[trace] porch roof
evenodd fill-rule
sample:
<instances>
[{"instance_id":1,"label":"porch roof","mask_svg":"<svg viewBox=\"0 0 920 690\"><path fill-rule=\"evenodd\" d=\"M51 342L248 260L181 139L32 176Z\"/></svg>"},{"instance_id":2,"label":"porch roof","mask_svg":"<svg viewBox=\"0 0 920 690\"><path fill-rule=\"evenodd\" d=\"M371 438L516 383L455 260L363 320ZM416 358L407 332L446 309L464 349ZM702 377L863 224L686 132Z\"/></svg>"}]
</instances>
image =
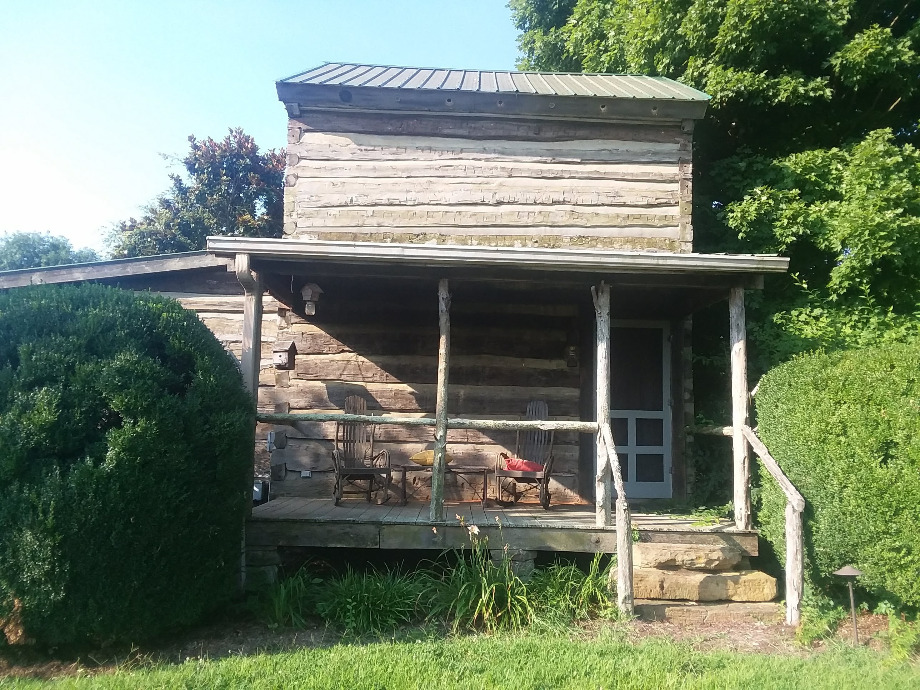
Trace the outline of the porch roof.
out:
<instances>
[{"instance_id":1,"label":"porch roof","mask_svg":"<svg viewBox=\"0 0 920 690\"><path fill-rule=\"evenodd\" d=\"M727 276L746 276L786 272L790 259L773 255L708 254L665 252L621 251L590 249L507 247L328 241L316 240L210 237L206 240L208 252L218 256L249 254L254 261L302 262L375 266L395 266L431 269L439 268L450 269L512 269L525 272L550 272L556 274L645 274L656 275L703 274Z\"/></svg>"}]
</instances>

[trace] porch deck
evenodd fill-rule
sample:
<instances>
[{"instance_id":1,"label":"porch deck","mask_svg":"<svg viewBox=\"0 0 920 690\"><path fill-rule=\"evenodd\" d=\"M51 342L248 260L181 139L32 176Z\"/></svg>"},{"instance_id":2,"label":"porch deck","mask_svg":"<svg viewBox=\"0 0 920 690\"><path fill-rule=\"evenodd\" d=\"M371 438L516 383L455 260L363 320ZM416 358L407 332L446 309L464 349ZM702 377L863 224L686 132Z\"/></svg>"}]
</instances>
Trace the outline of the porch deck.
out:
<instances>
[{"instance_id":1,"label":"porch deck","mask_svg":"<svg viewBox=\"0 0 920 690\"><path fill-rule=\"evenodd\" d=\"M254 508L247 527L247 544L254 547L284 546L436 550L469 545L468 526L476 526L480 534L489 537L492 544L508 544L515 548L542 551L595 552L616 552L616 528L596 527L593 505L555 505L545 512L539 505L522 503L507 508L490 501L485 507L479 503L445 503L446 523L437 524L429 521L429 503L412 503L403 506L395 503L380 505L354 500L335 506L331 499L281 497ZM739 530L728 520L712 524L700 524L690 517L634 512L632 522L640 541L720 545L729 543L749 555L757 555L757 531Z\"/></svg>"}]
</instances>

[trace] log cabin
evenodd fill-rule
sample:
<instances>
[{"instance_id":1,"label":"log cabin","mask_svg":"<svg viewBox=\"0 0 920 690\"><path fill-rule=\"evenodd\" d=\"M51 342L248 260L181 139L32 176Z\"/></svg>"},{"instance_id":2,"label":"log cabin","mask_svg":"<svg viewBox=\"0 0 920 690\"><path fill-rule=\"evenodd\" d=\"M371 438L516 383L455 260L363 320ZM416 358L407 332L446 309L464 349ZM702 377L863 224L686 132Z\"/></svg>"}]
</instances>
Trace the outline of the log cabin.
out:
<instances>
[{"instance_id":1,"label":"log cabin","mask_svg":"<svg viewBox=\"0 0 920 690\"><path fill-rule=\"evenodd\" d=\"M245 381L258 399L261 433L257 455L271 466L271 503L256 510L246 533L252 551L288 546L436 548L460 544L467 535L448 521L445 501L475 525L504 519L506 538L522 549L619 552L620 608L632 610L631 517L627 501L681 498L688 492L687 445L694 415L691 361L692 314L704 306L727 301L731 320L732 438L734 462L734 522L711 531L639 521L642 541L692 541L758 553L750 515L750 464L746 431L748 403L745 356L744 291L762 288L764 275L787 270L788 260L774 256L695 253L692 228L693 130L706 111L707 95L666 78L607 74L569 74L415 68L329 63L277 82L277 93L288 114L284 239L211 237L204 254L184 258L184 268L138 278L111 274L103 280L133 289L153 289L182 298L237 352ZM405 468L420 450L434 450L431 472L402 472L401 488L410 503L401 513L389 492L374 502L332 506L334 438L350 395L362 398L375 423L375 448L388 451L391 465ZM555 461L550 504L567 516L556 525L532 510L527 518L487 510L501 488L487 479L500 453L514 453L516 434L535 427L522 419L529 402L545 401ZM197 261L201 270L222 269L223 317L214 300L190 285L184 293L172 284ZM445 471L448 457L470 472ZM29 280L43 280L41 268Z\"/></svg>"}]
</instances>

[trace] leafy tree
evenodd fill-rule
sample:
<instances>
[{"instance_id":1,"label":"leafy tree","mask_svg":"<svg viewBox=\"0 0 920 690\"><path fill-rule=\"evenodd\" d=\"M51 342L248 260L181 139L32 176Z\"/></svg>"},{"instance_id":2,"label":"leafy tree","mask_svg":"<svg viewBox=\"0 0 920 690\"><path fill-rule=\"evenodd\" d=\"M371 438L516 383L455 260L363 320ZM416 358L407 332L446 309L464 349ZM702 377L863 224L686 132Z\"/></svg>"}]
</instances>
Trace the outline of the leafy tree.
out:
<instances>
[{"instance_id":1,"label":"leafy tree","mask_svg":"<svg viewBox=\"0 0 920 690\"><path fill-rule=\"evenodd\" d=\"M522 68L640 73L672 77L712 95L709 113L696 131L694 220L697 248L704 251L781 252L791 258L790 276L770 282L764 294L751 298L751 331L761 370L800 350L895 337L912 338L918 329L909 326L920 309L920 159L916 147L920 133L920 3L912 0L603 0L512 0L511 8L519 30Z\"/></svg>"},{"instance_id":2,"label":"leafy tree","mask_svg":"<svg viewBox=\"0 0 920 690\"><path fill-rule=\"evenodd\" d=\"M43 233L15 232L0 236L0 270L11 270L89 262L98 260L97 254L91 249L74 250L70 242L65 238Z\"/></svg>"},{"instance_id":3,"label":"leafy tree","mask_svg":"<svg viewBox=\"0 0 920 690\"><path fill-rule=\"evenodd\" d=\"M109 239L114 257L144 256L204 249L208 235L264 237L281 237L283 225L283 184L284 158L282 153L274 150L261 153L253 138L236 127L222 140L189 138L190 150L182 160L186 175L170 174L170 188L145 208L143 216L118 223L112 230Z\"/></svg>"}]
</instances>

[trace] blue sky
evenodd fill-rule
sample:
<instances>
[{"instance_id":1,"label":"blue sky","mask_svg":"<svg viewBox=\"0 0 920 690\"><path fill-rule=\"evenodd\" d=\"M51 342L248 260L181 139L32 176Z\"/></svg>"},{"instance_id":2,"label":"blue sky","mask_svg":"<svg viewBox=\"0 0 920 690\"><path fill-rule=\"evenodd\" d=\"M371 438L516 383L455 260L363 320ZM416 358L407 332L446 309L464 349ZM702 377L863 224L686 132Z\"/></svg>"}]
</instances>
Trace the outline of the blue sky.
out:
<instances>
[{"instance_id":1,"label":"blue sky","mask_svg":"<svg viewBox=\"0 0 920 690\"><path fill-rule=\"evenodd\" d=\"M140 207L168 187L167 173L176 168L159 154L180 156L187 150L187 136L223 136L229 127L242 126L264 148L283 147L286 138L285 113L274 92L275 81L328 61L351 61L412 66L511 69L517 57L516 33L504 0L391 0L385 3L368 0L249 0L42 0L8 0L0 14L0 204L0 232L43 231L67 237L77 247L103 248L104 230L114 222L139 213Z\"/></svg>"}]
</instances>

